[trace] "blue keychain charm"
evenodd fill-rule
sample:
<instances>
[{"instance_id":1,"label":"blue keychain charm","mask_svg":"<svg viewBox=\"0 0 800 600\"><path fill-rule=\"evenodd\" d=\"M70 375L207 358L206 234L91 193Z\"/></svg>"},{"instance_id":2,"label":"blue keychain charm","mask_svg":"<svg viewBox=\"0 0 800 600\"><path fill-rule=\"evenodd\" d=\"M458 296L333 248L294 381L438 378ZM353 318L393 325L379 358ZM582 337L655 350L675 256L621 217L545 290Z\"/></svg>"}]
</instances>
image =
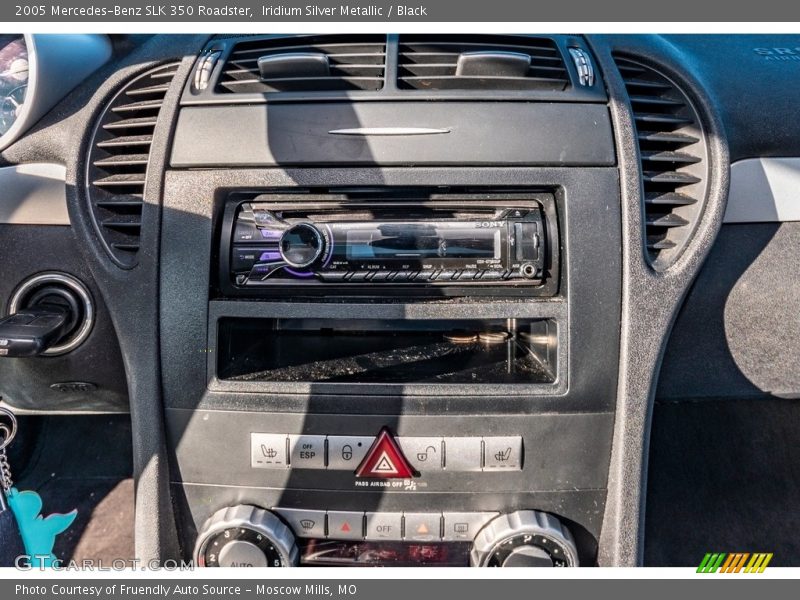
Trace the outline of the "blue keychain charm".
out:
<instances>
[{"instance_id":1,"label":"blue keychain charm","mask_svg":"<svg viewBox=\"0 0 800 600\"><path fill-rule=\"evenodd\" d=\"M52 552L57 535L67 530L77 516L77 509L65 514L54 513L46 517L41 516L42 500L38 493L33 491L24 491L20 492L14 488L10 488L6 495L7 501L16 519L20 534L27 553L31 558L31 567L50 567L57 558Z\"/></svg>"},{"instance_id":2,"label":"blue keychain charm","mask_svg":"<svg viewBox=\"0 0 800 600\"><path fill-rule=\"evenodd\" d=\"M4 407L0 407L0 415L7 417L11 423L11 427L0 423L0 482L2 489L0 493L0 509L5 503L13 514L17 529L26 553L30 558L30 567L51 567L57 559L53 552L56 536L67 530L77 517L77 509L65 514L52 514L46 517L41 516L42 500L38 493L33 491L19 491L13 487L9 465L5 450L16 434L17 421L13 413Z\"/></svg>"}]
</instances>

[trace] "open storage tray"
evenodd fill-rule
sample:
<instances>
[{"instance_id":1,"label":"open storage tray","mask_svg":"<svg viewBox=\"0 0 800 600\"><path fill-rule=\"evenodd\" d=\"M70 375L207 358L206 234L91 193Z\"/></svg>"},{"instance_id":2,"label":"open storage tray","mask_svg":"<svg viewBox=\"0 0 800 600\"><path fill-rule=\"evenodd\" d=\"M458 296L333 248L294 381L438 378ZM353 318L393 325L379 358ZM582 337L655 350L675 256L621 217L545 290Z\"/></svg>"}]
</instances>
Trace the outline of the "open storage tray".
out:
<instances>
[{"instance_id":1,"label":"open storage tray","mask_svg":"<svg viewBox=\"0 0 800 600\"><path fill-rule=\"evenodd\" d=\"M316 398L338 396L373 398L377 396L404 397L510 396L559 395L568 390L568 306L562 299L543 302L490 301L486 302L372 303L268 302L216 301L209 302L207 369L208 391L312 396ZM453 340L452 336L477 335L488 332L511 332L510 338L493 343L476 339Z\"/></svg>"},{"instance_id":2,"label":"open storage tray","mask_svg":"<svg viewBox=\"0 0 800 600\"><path fill-rule=\"evenodd\" d=\"M549 319L413 320L385 319L357 319L337 320L306 318L265 319L225 318L218 321L217 376L222 380L280 382L387 383L513 384L520 383L554 383L557 371L557 339L555 322Z\"/></svg>"}]
</instances>

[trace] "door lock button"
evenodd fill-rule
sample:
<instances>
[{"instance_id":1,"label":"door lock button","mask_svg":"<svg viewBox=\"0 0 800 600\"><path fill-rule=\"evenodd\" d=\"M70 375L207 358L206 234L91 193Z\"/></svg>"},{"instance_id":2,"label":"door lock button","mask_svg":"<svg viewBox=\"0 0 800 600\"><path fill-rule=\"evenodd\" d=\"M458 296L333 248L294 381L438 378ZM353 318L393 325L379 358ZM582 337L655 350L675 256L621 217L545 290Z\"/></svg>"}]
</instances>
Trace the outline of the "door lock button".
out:
<instances>
[{"instance_id":1,"label":"door lock button","mask_svg":"<svg viewBox=\"0 0 800 600\"><path fill-rule=\"evenodd\" d=\"M328 470L346 470L354 472L361 462L369 449L372 445L375 439L373 436L328 436Z\"/></svg>"},{"instance_id":2,"label":"door lock button","mask_svg":"<svg viewBox=\"0 0 800 600\"><path fill-rule=\"evenodd\" d=\"M421 473L440 470L442 469L442 438L438 437L399 437L398 442L404 454L415 470Z\"/></svg>"}]
</instances>

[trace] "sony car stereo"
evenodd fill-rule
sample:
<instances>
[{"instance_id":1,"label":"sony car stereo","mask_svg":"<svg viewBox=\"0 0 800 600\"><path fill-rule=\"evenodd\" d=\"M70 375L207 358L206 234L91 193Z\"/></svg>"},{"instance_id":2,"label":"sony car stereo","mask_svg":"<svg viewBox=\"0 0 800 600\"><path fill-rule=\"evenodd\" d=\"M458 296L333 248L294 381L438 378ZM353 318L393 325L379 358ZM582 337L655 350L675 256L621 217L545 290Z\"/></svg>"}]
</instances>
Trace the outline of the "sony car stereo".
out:
<instances>
[{"instance_id":1,"label":"sony car stereo","mask_svg":"<svg viewBox=\"0 0 800 600\"><path fill-rule=\"evenodd\" d=\"M220 249L220 287L228 295L268 295L279 291L330 293L338 289L351 293L383 293L390 290L427 295L458 295L478 292L551 295L557 290L558 240L554 196L548 193L394 194L261 194L249 200L232 199L225 208Z\"/></svg>"}]
</instances>

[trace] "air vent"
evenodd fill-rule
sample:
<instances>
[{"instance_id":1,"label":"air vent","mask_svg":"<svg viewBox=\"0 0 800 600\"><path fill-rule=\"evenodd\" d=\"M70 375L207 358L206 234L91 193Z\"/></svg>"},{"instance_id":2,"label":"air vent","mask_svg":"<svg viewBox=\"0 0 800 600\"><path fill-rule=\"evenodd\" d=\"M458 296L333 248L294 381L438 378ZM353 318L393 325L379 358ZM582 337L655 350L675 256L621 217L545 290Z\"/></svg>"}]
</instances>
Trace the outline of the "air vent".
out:
<instances>
[{"instance_id":1,"label":"air vent","mask_svg":"<svg viewBox=\"0 0 800 600\"><path fill-rule=\"evenodd\" d=\"M107 106L97 125L90 150L87 187L96 228L113 260L121 267L128 268L136 266L140 240L144 190L151 143L163 100L179 64L170 64L151 70L128 83Z\"/></svg>"},{"instance_id":2,"label":"air vent","mask_svg":"<svg viewBox=\"0 0 800 600\"><path fill-rule=\"evenodd\" d=\"M520 36L467 35L401 35L399 45L398 70L398 87L402 89L435 90L564 90L569 83L569 77L561 52L552 39Z\"/></svg>"},{"instance_id":3,"label":"air vent","mask_svg":"<svg viewBox=\"0 0 800 600\"><path fill-rule=\"evenodd\" d=\"M227 93L319 92L324 91L348 91L357 90L374 91L383 89L386 58L386 37L382 35L323 35L280 38L257 39L236 44L226 61L217 85L217 91Z\"/></svg>"},{"instance_id":4,"label":"air vent","mask_svg":"<svg viewBox=\"0 0 800 600\"><path fill-rule=\"evenodd\" d=\"M645 241L648 259L656 269L666 268L676 260L693 233L705 200L708 163L706 146L700 119L690 100L675 83L652 68L626 58L614 58L626 85L632 109L641 159L641 172L644 196Z\"/></svg>"}]
</instances>

